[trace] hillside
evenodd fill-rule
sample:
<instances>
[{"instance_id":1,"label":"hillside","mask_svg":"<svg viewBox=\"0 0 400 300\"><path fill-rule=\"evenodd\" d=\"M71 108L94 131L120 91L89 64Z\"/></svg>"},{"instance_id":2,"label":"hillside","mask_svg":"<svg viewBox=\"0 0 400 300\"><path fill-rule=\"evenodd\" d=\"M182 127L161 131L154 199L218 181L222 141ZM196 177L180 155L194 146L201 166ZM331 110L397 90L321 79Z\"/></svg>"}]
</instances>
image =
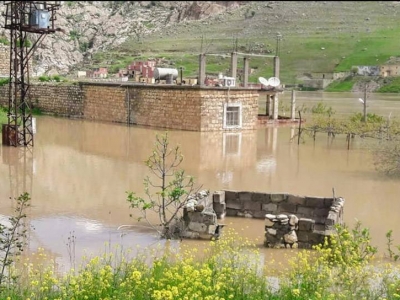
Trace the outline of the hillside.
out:
<instances>
[{"instance_id":1,"label":"hillside","mask_svg":"<svg viewBox=\"0 0 400 300\"><path fill-rule=\"evenodd\" d=\"M90 67L92 55L99 51L108 51L129 39L136 39L161 30L177 22L183 22L189 20L195 20L235 8L240 5L241 1L232 1L228 3L221 1L205 1L196 6L194 1L70 1L61 1L61 6L57 13L56 27L63 29L66 33L58 32L47 35L36 52L34 58L36 66L34 72L39 75L44 74L58 74L65 75L71 72L71 70L80 68L84 62ZM0 19L0 37L2 41L9 39L10 31L4 29L5 16ZM29 38L34 41L39 36L28 33ZM0 12L4 14L6 5L0 5Z\"/></svg>"},{"instance_id":2,"label":"hillside","mask_svg":"<svg viewBox=\"0 0 400 300\"><path fill-rule=\"evenodd\" d=\"M105 1L64 1L58 15L57 25L66 30L67 34L57 33L46 37L35 58L38 63L37 73L57 73L64 75L80 69L102 66L107 66L112 71L116 71L135 59L144 59L150 57L164 58L171 65L184 67L185 76L196 76L197 70L198 54L202 51L209 53L229 53L234 49L243 52L275 54L277 47L277 32L282 36L279 42L279 55L281 59L281 80L286 84L298 82L300 77L305 73L349 70L352 65L376 65L386 62L390 57L399 55L400 25L399 21L400 2L384 1L361 2L357 1L310 1L306 2L288 1ZM254 81L260 76L272 76L272 59L252 58L249 66L255 70L249 79ZM207 62L207 72L226 72L229 66L229 56L224 57L208 57Z\"/></svg>"}]
</instances>

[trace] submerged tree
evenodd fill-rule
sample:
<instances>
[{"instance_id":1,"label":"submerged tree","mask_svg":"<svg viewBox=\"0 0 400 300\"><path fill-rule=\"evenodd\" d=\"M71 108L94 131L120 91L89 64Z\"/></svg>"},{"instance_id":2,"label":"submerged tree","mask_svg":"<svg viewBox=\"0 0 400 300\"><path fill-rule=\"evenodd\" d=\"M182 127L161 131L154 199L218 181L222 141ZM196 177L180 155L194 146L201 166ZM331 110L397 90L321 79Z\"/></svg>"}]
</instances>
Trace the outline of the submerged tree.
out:
<instances>
[{"instance_id":1,"label":"submerged tree","mask_svg":"<svg viewBox=\"0 0 400 300\"><path fill-rule=\"evenodd\" d=\"M183 157L178 146L171 148L168 138L168 133L161 135L156 135L156 139L155 146L151 155L145 162L145 163L155 178L154 180L147 175L144 180L144 184L146 199L138 196L133 192L128 192L127 200L130 204L130 208L137 209L141 214L138 221L143 219L164 238L169 239L179 237L182 229L176 226L180 221L183 208L191 199L191 195L196 192L194 178L186 175L184 171L178 168L183 161ZM150 213L156 213L159 220L159 224L155 224L148 218Z\"/></svg>"},{"instance_id":2,"label":"submerged tree","mask_svg":"<svg viewBox=\"0 0 400 300\"><path fill-rule=\"evenodd\" d=\"M310 136L315 140L317 133L327 133L329 137L334 138L336 135L341 134L346 136L347 148L350 149L350 144L351 140L358 136L360 138L378 142L374 144L370 141L367 145L367 149L371 151L374 158L374 163L377 170L392 176L400 176L400 121L387 118L371 113L366 114L366 122L363 121L363 114L356 113L347 118L338 118L334 117L335 112L329 107L320 102L311 108L312 120L302 127L300 122L298 133L291 139L298 138L298 144L304 133Z\"/></svg>"}]
</instances>

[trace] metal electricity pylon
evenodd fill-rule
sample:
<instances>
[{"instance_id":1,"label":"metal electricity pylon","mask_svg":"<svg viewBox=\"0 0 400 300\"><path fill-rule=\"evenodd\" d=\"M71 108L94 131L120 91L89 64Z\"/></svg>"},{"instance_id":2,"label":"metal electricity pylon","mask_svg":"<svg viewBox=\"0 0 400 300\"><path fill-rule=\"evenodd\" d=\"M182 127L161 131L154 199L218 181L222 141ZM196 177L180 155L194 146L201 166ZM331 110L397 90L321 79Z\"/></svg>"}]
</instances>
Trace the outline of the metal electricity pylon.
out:
<instances>
[{"instance_id":1,"label":"metal electricity pylon","mask_svg":"<svg viewBox=\"0 0 400 300\"><path fill-rule=\"evenodd\" d=\"M60 6L60 1L3 1L6 6L4 29L10 29L10 71L9 92L8 123L2 127L3 144L11 146L33 146L33 130L29 80L29 62L35 50L44 38L46 34L62 30L54 28L54 22L56 19L56 11Z\"/></svg>"}]
</instances>

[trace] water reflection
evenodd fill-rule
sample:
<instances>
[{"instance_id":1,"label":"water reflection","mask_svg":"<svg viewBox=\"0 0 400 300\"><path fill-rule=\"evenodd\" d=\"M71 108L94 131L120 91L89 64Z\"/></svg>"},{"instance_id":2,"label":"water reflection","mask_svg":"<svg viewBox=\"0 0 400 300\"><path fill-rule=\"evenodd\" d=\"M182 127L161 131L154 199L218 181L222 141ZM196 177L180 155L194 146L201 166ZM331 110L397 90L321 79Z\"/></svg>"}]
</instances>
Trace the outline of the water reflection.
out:
<instances>
[{"instance_id":1,"label":"water reflection","mask_svg":"<svg viewBox=\"0 0 400 300\"><path fill-rule=\"evenodd\" d=\"M21 156L20 148L2 147L0 169L0 214L7 216L12 214L15 204L9 197L18 194L16 189L29 191L32 196L32 206L28 212L30 224L35 228L31 233L31 249L41 245L63 264L69 262L66 240L71 232L75 232L77 255L82 255L85 249L92 253L99 250L105 242L122 243L126 247L151 244L157 240L153 233L140 230L124 230L122 240L118 225L136 223L130 216L126 199L126 191L134 191L144 197L142 181L148 173L143 161L150 155L156 134L164 130L42 116L37 118L37 132L33 151ZM397 230L397 212L400 207L398 199L400 188L397 180L388 179L374 170L371 154L363 148L363 143L357 140L351 143L351 151L347 151L345 137L338 136L332 140L321 134L315 142L310 139L299 145L291 139L298 129L290 126L261 128L254 131L245 131L238 133L169 131L171 145L179 144L185 157L182 166L187 173L195 177L198 184L211 191L225 189L286 193L331 197L333 187L337 195L346 198L344 219L350 226L357 219L370 228L375 244L385 251L385 233L393 228L395 240L400 241L400 234ZM265 254L280 254L263 248L263 221L227 217L223 222L253 240ZM186 244L206 245L195 241L182 241Z\"/></svg>"}]
</instances>

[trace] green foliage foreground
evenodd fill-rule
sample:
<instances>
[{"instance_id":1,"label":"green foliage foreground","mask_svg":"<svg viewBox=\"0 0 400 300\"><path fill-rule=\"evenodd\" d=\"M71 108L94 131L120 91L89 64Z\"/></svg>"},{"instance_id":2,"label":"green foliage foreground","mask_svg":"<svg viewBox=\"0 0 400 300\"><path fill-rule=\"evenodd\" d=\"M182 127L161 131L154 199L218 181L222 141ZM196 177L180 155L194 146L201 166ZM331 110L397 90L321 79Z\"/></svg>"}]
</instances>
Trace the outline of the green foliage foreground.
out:
<instances>
[{"instance_id":1,"label":"green foliage foreground","mask_svg":"<svg viewBox=\"0 0 400 300\"><path fill-rule=\"evenodd\" d=\"M393 265L378 264L375 260L376 249L370 243L369 231L362 228L358 222L352 231L345 226L338 227L335 234L323 244L312 250L282 250L282 255L290 254L287 265L278 265L272 262L263 263L262 258L255 245L228 229L220 240L210 242L209 247L202 251L183 246L179 249L169 249L167 243L164 248L154 249L143 249L132 259L126 259L126 252L120 249L86 260L78 270L71 270L66 274L59 275L54 272L54 264L40 249L30 261L19 261L16 267L9 267L10 280L2 284L1 299L123 299L152 299L156 300L177 299L219 299L362 299L398 299L400 288L399 268Z\"/></svg>"}]
</instances>

